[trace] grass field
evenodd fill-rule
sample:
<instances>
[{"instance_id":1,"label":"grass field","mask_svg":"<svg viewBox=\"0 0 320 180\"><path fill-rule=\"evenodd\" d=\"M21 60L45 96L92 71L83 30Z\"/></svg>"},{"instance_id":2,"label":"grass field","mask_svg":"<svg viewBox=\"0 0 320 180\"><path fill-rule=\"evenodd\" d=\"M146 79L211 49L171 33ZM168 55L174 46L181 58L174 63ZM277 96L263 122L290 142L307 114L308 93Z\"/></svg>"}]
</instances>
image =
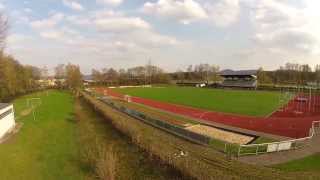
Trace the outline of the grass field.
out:
<instances>
[{"instance_id":1,"label":"grass field","mask_svg":"<svg viewBox=\"0 0 320 180\"><path fill-rule=\"evenodd\" d=\"M164 166L150 160L148 155L136 146L127 138L114 129L114 127L103 118L99 116L93 111L91 107L77 100L73 99L70 93L52 90L48 94L45 92L33 94L21 97L14 101L16 120L19 124L24 123L19 132L0 145L0 180L19 180L23 179L42 180L79 180L84 179L88 180L93 179L111 179L109 173L111 170L115 172L116 179L154 179L158 180L179 178L184 177L176 171L171 168ZM27 99L36 97L41 98L42 104L36 108L36 120L33 119L32 111L27 105ZM34 101L33 104L38 104L39 102Z\"/></svg>"},{"instance_id":2,"label":"grass field","mask_svg":"<svg viewBox=\"0 0 320 180\"><path fill-rule=\"evenodd\" d=\"M79 148L75 140L75 135L76 125L69 119L72 119L73 107L73 99L69 93L63 93L51 90L48 96L44 92L18 98L14 103L16 116L19 116L18 123L23 123L23 125L19 132L7 141L0 145L0 179L8 179L12 180L19 179L24 179L41 180L45 179L49 180L64 179L84 179L85 174L77 163L79 158L78 149ZM40 97L42 100L42 105L37 108L36 113L37 111L36 121L34 121L32 115L26 106L26 99L31 97Z\"/></svg>"},{"instance_id":3,"label":"grass field","mask_svg":"<svg viewBox=\"0 0 320 180\"><path fill-rule=\"evenodd\" d=\"M220 112L230 113L244 115L256 116L261 117L266 116L270 114L276 110L279 106L279 93L277 92L256 91L238 90L209 89L194 88L188 87L179 87L171 86L173 87L155 88L120 88L115 90L124 94L140 97L152 99L160 101L184 105Z\"/></svg>"}]
</instances>

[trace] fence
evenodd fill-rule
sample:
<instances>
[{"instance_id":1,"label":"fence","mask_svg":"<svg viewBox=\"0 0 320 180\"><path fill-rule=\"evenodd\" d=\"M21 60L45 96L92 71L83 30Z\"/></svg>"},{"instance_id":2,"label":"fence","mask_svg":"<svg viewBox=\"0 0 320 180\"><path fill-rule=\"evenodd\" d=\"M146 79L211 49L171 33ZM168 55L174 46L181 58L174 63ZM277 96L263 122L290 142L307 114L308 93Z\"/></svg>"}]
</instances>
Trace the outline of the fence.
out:
<instances>
[{"instance_id":1,"label":"fence","mask_svg":"<svg viewBox=\"0 0 320 180\"><path fill-rule=\"evenodd\" d=\"M209 145L211 138L197 133L192 132L180 127L171 124L164 121L149 117L144 114L134 110L129 109L123 106L120 106L114 103L107 98L103 97L98 99L113 108L134 118L144 122L145 123L161 129L168 132L176 135L196 143L205 145Z\"/></svg>"},{"instance_id":2,"label":"fence","mask_svg":"<svg viewBox=\"0 0 320 180\"><path fill-rule=\"evenodd\" d=\"M315 135L319 134L320 125L320 121L316 121L312 123L312 126L310 130L309 137L285 141L270 143L257 144L245 145L240 145L238 149L238 156L251 155L256 155L260 154L276 152L285 151L289 150L296 149L306 146L312 139Z\"/></svg>"}]
</instances>

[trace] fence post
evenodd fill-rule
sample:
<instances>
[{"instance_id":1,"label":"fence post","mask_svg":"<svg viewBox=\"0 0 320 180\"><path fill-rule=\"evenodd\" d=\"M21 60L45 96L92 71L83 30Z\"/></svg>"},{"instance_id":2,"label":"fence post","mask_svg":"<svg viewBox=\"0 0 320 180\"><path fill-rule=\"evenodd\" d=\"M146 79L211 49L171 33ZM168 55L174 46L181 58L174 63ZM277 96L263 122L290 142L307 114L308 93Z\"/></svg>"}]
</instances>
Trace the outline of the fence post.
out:
<instances>
[{"instance_id":1,"label":"fence post","mask_svg":"<svg viewBox=\"0 0 320 180\"><path fill-rule=\"evenodd\" d=\"M227 151L227 143L225 143L224 152L225 154Z\"/></svg>"},{"instance_id":2,"label":"fence post","mask_svg":"<svg viewBox=\"0 0 320 180\"><path fill-rule=\"evenodd\" d=\"M240 157L241 149L241 145L239 145L238 152L238 157Z\"/></svg>"},{"instance_id":3,"label":"fence post","mask_svg":"<svg viewBox=\"0 0 320 180\"><path fill-rule=\"evenodd\" d=\"M256 155L258 155L259 146L257 146L256 151Z\"/></svg>"}]
</instances>

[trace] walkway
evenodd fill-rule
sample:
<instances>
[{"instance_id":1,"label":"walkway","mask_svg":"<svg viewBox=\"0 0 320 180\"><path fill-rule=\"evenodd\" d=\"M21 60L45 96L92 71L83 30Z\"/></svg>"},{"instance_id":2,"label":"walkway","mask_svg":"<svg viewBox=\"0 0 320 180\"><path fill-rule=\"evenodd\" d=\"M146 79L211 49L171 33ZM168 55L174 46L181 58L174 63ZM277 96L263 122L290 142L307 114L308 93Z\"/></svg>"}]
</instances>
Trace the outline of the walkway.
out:
<instances>
[{"instance_id":1,"label":"walkway","mask_svg":"<svg viewBox=\"0 0 320 180\"><path fill-rule=\"evenodd\" d=\"M299 159L318 153L320 153L320 134L314 136L314 137L307 146L296 150L286 151L275 153L264 154L256 156L257 155L239 157L238 160L245 163L257 165L263 165L265 166L278 164L283 163L294 160Z\"/></svg>"}]
</instances>

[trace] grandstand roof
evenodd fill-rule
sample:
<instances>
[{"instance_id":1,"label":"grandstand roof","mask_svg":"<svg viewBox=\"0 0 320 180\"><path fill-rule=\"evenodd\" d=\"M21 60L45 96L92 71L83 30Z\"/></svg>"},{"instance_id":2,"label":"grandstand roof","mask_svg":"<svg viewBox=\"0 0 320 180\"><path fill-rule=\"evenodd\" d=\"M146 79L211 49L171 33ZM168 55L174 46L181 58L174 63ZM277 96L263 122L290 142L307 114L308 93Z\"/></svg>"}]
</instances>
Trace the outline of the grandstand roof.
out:
<instances>
[{"instance_id":1,"label":"grandstand roof","mask_svg":"<svg viewBox=\"0 0 320 180\"><path fill-rule=\"evenodd\" d=\"M258 70L242 70L236 71L228 69L226 70L224 70L220 72L220 75L223 76L253 76L257 75Z\"/></svg>"}]
</instances>

